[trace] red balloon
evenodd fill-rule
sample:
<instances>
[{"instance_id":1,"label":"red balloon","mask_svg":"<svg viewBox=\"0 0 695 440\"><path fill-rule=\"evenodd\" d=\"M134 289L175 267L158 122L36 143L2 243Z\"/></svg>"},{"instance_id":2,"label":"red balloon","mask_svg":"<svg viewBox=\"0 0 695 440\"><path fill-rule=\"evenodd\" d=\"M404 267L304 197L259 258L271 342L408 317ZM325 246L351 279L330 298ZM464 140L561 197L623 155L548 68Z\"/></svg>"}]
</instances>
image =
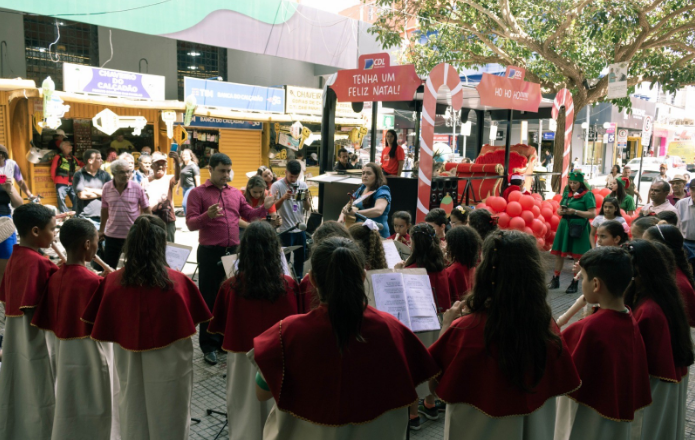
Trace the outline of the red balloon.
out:
<instances>
[{"instance_id":1,"label":"red balloon","mask_svg":"<svg viewBox=\"0 0 695 440\"><path fill-rule=\"evenodd\" d=\"M552 200L557 202L559 203L562 199L562 195L560 194L555 194L557 195L553 196Z\"/></svg>"},{"instance_id":2,"label":"red balloon","mask_svg":"<svg viewBox=\"0 0 695 440\"><path fill-rule=\"evenodd\" d=\"M537 237L536 239L538 248L540 249L544 249L545 245L545 241L544 238Z\"/></svg>"},{"instance_id":3,"label":"red balloon","mask_svg":"<svg viewBox=\"0 0 695 440\"><path fill-rule=\"evenodd\" d=\"M482 202L477 205L476 204L476 209L488 209L488 207L484 202L483 204Z\"/></svg>"},{"instance_id":4,"label":"red balloon","mask_svg":"<svg viewBox=\"0 0 695 440\"><path fill-rule=\"evenodd\" d=\"M519 216L522 212L522 207L520 203L515 201L511 201L507 204L506 209L506 213L511 217L515 217Z\"/></svg>"},{"instance_id":5,"label":"red balloon","mask_svg":"<svg viewBox=\"0 0 695 440\"><path fill-rule=\"evenodd\" d=\"M623 217L623 218L627 219L628 216L626 212L622 209L621 208L620 212Z\"/></svg>"},{"instance_id":6,"label":"red balloon","mask_svg":"<svg viewBox=\"0 0 695 440\"><path fill-rule=\"evenodd\" d=\"M542 227L542 232L541 236L544 237L548 234L546 233L551 229L544 223Z\"/></svg>"},{"instance_id":7,"label":"red balloon","mask_svg":"<svg viewBox=\"0 0 695 440\"><path fill-rule=\"evenodd\" d=\"M530 227L532 223L535 218L532 212L530 211L523 211L520 216L525 222L526 226Z\"/></svg>"},{"instance_id":8,"label":"red balloon","mask_svg":"<svg viewBox=\"0 0 695 440\"><path fill-rule=\"evenodd\" d=\"M529 210L535 205L534 200L532 196L524 195L522 195L519 201L521 205L524 210Z\"/></svg>"},{"instance_id":9,"label":"red balloon","mask_svg":"<svg viewBox=\"0 0 695 440\"><path fill-rule=\"evenodd\" d=\"M543 201L543 199L541 195L542 194L536 193L532 193L531 196L538 200Z\"/></svg>"},{"instance_id":10,"label":"red balloon","mask_svg":"<svg viewBox=\"0 0 695 440\"><path fill-rule=\"evenodd\" d=\"M524 228L524 232L529 235L533 236L533 230L528 226Z\"/></svg>"},{"instance_id":11,"label":"red balloon","mask_svg":"<svg viewBox=\"0 0 695 440\"><path fill-rule=\"evenodd\" d=\"M541 210L538 206L534 205L531 209L531 211L536 219L537 218L541 215Z\"/></svg>"},{"instance_id":12,"label":"red balloon","mask_svg":"<svg viewBox=\"0 0 695 440\"><path fill-rule=\"evenodd\" d=\"M635 217L631 217L627 216L628 217L624 217L625 220L628 225L631 226L631 224Z\"/></svg>"},{"instance_id":13,"label":"red balloon","mask_svg":"<svg viewBox=\"0 0 695 440\"><path fill-rule=\"evenodd\" d=\"M611 190L607 188L604 188L600 190L599 193L601 196L605 197L611 193Z\"/></svg>"},{"instance_id":14,"label":"red balloon","mask_svg":"<svg viewBox=\"0 0 695 440\"><path fill-rule=\"evenodd\" d=\"M555 232L550 232L546 237L546 243L550 243L552 246L552 244L554 241L556 235Z\"/></svg>"},{"instance_id":15,"label":"red balloon","mask_svg":"<svg viewBox=\"0 0 695 440\"><path fill-rule=\"evenodd\" d=\"M553 215L553 213L552 209L544 208L541 209L541 214L545 220L545 221L549 221L550 219Z\"/></svg>"},{"instance_id":16,"label":"red balloon","mask_svg":"<svg viewBox=\"0 0 695 440\"><path fill-rule=\"evenodd\" d=\"M509 224L509 229L524 231L525 227L525 221L520 217L514 217L510 219Z\"/></svg>"},{"instance_id":17,"label":"red balloon","mask_svg":"<svg viewBox=\"0 0 695 440\"><path fill-rule=\"evenodd\" d=\"M537 237L543 237L544 235L543 233L544 223L537 219L532 220L531 228L533 232L533 234Z\"/></svg>"},{"instance_id":18,"label":"red balloon","mask_svg":"<svg viewBox=\"0 0 695 440\"><path fill-rule=\"evenodd\" d=\"M596 197L595 195L596 203L596 207L599 212L603 204L604 198L603 196L597 195Z\"/></svg>"},{"instance_id":19,"label":"red balloon","mask_svg":"<svg viewBox=\"0 0 695 440\"><path fill-rule=\"evenodd\" d=\"M547 239L546 242L546 243L543 248L544 251L550 251L552 248L552 243L548 243Z\"/></svg>"},{"instance_id":20,"label":"red balloon","mask_svg":"<svg viewBox=\"0 0 695 440\"><path fill-rule=\"evenodd\" d=\"M551 222L551 229L554 233L556 231L560 222L560 217L559 217L556 215L554 215L551 219L550 224Z\"/></svg>"},{"instance_id":21,"label":"red balloon","mask_svg":"<svg viewBox=\"0 0 695 440\"><path fill-rule=\"evenodd\" d=\"M551 200L551 203L553 206L554 207L553 212L557 211L557 209L558 209L560 205L558 201L553 200L552 202Z\"/></svg>"},{"instance_id":22,"label":"red balloon","mask_svg":"<svg viewBox=\"0 0 695 440\"><path fill-rule=\"evenodd\" d=\"M488 197L486 204L491 207L496 211L501 212L505 211L507 204L506 200L502 197Z\"/></svg>"},{"instance_id":23,"label":"red balloon","mask_svg":"<svg viewBox=\"0 0 695 440\"><path fill-rule=\"evenodd\" d=\"M518 202L522 196L522 193L519 191L512 191L508 196L508 200L509 202L516 201Z\"/></svg>"},{"instance_id":24,"label":"red balloon","mask_svg":"<svg viewBox=\"0 0 695 440\"><path fill-rule=\"evenodd\" d=\"M498 222L498 226L503 229L507 229L509 225L511 218L506 212L501 212L499 215Z\"/></svg>"},{"instance_id":25,"label":"red balloon","mask_svg":"<svg viewBox=\"0 0 695 440\"><path fill-rule=\"evenodd\" d=\"M599 188L594 188L590 191L594 194L599 194L600 190Z\"/></svg>"}]
</instances>

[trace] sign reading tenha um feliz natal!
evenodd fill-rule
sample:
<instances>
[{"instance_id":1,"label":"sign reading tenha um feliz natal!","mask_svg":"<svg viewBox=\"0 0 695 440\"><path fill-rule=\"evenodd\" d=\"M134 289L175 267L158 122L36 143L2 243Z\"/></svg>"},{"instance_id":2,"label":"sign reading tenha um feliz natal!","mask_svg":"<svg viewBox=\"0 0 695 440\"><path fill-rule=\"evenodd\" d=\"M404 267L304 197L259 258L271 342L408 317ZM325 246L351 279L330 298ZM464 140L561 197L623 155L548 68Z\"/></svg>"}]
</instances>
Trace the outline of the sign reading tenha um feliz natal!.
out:
<instances>
[{"instance_id":1,"label":"sign reading tenha um feliz natal!","mask_svg":"<svg viewBox=\"0 0 695 440\"><path fill-rule=\"evenodd\" d=\"M480 96L480 103L485 106L537 113L539 105L541 101L541 92L539 84L529 82L518 79L505 77L501 77L483 72L482 80L476 88Z\"/></svg>"},{"instance_id":2,"label":"sign reading tenha um feliz natal!","mask_svg":"<svg viewBox=\"0 0 695 440\"><path fill-rule=\"evenodd\" d=\"M321 116L323 108L323 91L320 89L309 88L290 86L286 86L286 109L285 113L290 114L312 115ZM338 102L336 109L336 116L341 117L347 117L358 118L361 116L352 110L352 105L347 102Z\"/></svg>"},{"instance_id":3,"label":"sign reading tenha um feliz natal!","mask_svg":"<svg viewBox=\"0 0 695 440\"><path fill-rule=\"evenodd\" d=\"M63 83L65 92L72 92L96 94L109 96L161 100L165 100L165 76L143 74L74 64L63 63Z\"/></svg>"},{"instance_id":4,"label":"sign reading tenha um feliz natal!","mask_svg":"<svg viewBox=\"0 0 695 440\"><path fill-rule=\"evenodd\" d=\"M345 70L339 71L336 80L331 86L337 96L338 101L351 102L386 101L411 101L417 89L423 82L418 76L413 65L390 65L390 57L388 53L361 55L358 62L359 69Z\"/></svg>"}]
</instances>

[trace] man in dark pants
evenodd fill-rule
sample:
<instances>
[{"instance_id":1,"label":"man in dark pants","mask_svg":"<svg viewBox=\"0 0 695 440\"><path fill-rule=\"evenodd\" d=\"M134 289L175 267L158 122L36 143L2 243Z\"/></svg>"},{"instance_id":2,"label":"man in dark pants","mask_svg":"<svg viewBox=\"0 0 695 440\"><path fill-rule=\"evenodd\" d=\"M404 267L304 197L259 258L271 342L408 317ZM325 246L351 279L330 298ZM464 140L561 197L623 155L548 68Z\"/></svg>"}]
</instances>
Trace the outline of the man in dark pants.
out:
<instances>
[{"instance_id":1,"label":"man in dark pants","mask_svg":"<svg viewBox=\"0 0 695 440\"><path fill-rule=\"evenodd\" d=\"M221 260L223 256L236 253L239 242L239 217L252 218L265 217L275 199L271 196L265 197L264 206L255 209L250 207L245 198L239 190L228 185L231 180L232 166L231 160L226 154L216 153L209 160L210 178L203 184L189 191L187 203L186 222L190 231L199 230L199 243L197 257L199 272L199 287L209 309L213 310L219 289L226 276ZM222 339L220 335L207 333L208 323L200 323L199 342L206 362L214 366L217 362L216 350L221 350Z\"/></svg>"}]
</instances>

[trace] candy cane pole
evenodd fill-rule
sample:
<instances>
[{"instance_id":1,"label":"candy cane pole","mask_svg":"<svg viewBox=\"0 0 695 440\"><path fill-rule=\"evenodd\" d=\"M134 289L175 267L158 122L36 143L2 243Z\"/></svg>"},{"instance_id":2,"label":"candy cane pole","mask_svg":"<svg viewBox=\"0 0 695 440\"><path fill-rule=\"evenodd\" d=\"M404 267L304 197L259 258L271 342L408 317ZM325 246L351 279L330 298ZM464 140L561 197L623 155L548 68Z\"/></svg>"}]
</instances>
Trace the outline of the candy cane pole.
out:
<instances>
[{"instance_id":1,"label":"candy cane pole","mask_svg":"<svg viewBox=\"0 0 695 440\"><path fill-rule=\"evenodd\" d=\"M565 187L568 181L570 158L573 127L574 119L574 107L571 92L567 89L561 89L557 94L554 101L551 113L553 119L557 121L561 107L565 107L565 119L564 148L562 160L562 170L560 191Z\"/></svg>"},{"instance_id":2,"label":"candy cane pole","mask_svg":"<svg viewBox=\"0 0 695 440\"><path fill-rule=\"evenodd\" d=\"M447 63L441 63L433 68L425 84L424 92L420 141L420 154L417 210L416 219L418 223L423 222L425 217L429 210L431 191L431 183L433 168L433 144L437 97L438 89L445 84L451 92L451 100L454 110L459 110L462 105L463 95L459 76L455 68Z\"/></svg>"}]
</instances>

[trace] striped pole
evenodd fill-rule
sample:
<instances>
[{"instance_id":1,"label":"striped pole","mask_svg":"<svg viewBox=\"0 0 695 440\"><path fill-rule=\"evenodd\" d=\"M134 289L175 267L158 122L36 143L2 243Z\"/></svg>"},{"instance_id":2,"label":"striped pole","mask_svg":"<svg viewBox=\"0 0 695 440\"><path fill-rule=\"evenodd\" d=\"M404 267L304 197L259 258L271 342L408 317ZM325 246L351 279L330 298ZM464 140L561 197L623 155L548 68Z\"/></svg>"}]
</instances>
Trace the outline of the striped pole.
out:
<instances>
[{"instance_id":1,"label":"striped pole","mask_svg":"<svg viewBox=\"0 0 695 440\"><path fill-rule=\"evenodd\" d=\"M418 195L416 219L417 223L423 222L426 215L429 211L431 192L431 183L433 168L433 143L438 89L445 84L451 92L451 102L454 110L460 110L463 100L463 94L459 76L455 68L447 63L441 63L434 67L425 83L422 114L422 123L420 137L420 151L418 179Z\"/></svg>"},{"instance_id":2,"label":"striped pole","mask_svg":"<svg viewBox=\"0 0 695 440\"><path fill-rule=\"evenodd\" d=\"M560 190L566 186L568 181L570 158L573 127L574 119L574 106L571 92L567 89L563 87L557 94L553 103L551 114L553 119L557 121L561 107L565 107L565 119L564 148L562 160L562 169Z\"/></svg>"}]
</instances>

